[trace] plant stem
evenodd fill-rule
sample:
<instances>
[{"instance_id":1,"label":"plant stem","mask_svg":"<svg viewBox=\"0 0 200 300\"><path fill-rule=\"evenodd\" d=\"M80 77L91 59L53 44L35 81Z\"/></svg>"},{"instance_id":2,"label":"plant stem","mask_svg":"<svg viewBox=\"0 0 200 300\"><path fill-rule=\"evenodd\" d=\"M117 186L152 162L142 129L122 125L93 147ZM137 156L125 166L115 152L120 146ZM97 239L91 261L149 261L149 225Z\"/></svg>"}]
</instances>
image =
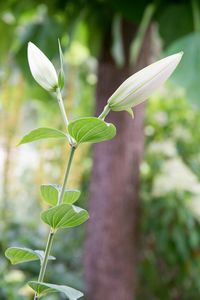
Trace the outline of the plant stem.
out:
<instances>
[{"instance_id":1,"label":"plant stem","mask_svg":"<svg viewBox=\"0 0 200 300\"><path fill-rule=\"evenodd\" d=\"M56 92L58 102L60 109L63 119L64 122L67 129L69 123L65 110L63 101L60 89L58 87L57 92L57 94Z\"/></svg>"},{"instance_id":2,"label":"plant stem","mask_svg":"<svg viewBox=\"0 0 200 300\"><path fill-rule=\"evenodd\" d=\"M49 234L46 246L44 257L43 261L42 261L38 279L38 282L43 282L47 266L48 262L48 258L52 249L53 241L56 231L54 231L51 227ZM69 158L68 160L66 169L63 182L62 188L59 197L58 202L57 206L58 205L62 204L63 199L65 190L69 176L70 171L72 163L72 162L76 148L75 147L71 147L70 150ZM34 300L38 300L37 292L36 294L35 292Z\"/></svg>"},{"instance_id":3,"label":"plant stem","mask_svg":"<svg viewBox=\"0 0 200 300\"><path fill-rule=\"evenodd\" d=\"M110 111L109 105L107 104L104 108L103 112L100 114L98 118L104 120L106 116L107 116Z\"/></svg>"},{"instance_id":4,"label":"plant stem","mask_svg":"<svg viewBox=\"0 0 200 300\"><path fill-rule=\"evenodd\" d=\"M45 274L48 261L48 258L52 247L54 235L55 235L55 232L51 229L49 234L46 247L45 252L44 258L42 263L38 279L38 282L43 282L44 276Z\"/></svg>"},{"instance_id":5,"label":"plant stem","mask_svg":"<svg viewBox=\"0 0 200 300\"><path fill-rule=\"evenodd\" d=\"M75 147L71 147L70 150L69 158L68 161L66 170L63 183L61 191L59 197L57 206L58 205L60 205L62 203L64 195L65 189L69 175L69 174L71 167L74 154L76 149Z\"/></svg>"},{"instance_id":6,"label":"plant stem","mask_svg":"<svg viewBox=\"0 0 200 300\"><path fill-rule=\"evenodd\" d=\"M76 144L75 143L72 138L68 133L68 126L69 122L67 117L64 105L62 95L60 89L58 88L56 92L56 94L58 102L62 117L63 117L63 120L67 130L67 135L69 142L72 147Z\"/></svg>"}]
</instances>

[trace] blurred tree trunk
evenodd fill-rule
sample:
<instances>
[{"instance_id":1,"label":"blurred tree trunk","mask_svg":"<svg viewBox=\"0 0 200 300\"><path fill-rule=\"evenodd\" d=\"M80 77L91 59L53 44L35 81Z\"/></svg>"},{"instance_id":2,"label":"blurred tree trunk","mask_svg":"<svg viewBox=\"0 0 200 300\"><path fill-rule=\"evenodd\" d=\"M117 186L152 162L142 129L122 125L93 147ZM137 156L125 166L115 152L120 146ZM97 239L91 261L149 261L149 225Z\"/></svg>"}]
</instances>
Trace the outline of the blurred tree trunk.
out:
<instances>
[{"instance_id":1,"label":"blurred tree trunk","mask_svg":"<svg viewBox=\"0 0 200 300\"><path fill-rule=\"evenodd\" d=\"M145 105L143 104L135 108L135 119L133 120L127 112L110 113L107 120L115 124L117 128L117 136L111 141L95 145L93 149L93 171L91 179L90 192L90 219L88 223L86 244L85 251L85 268L87 295L87 299L92 300L133 300L136 284L136 267L138 246L139 186L140 188L139 168L143 153L144 136L143 127ZM97 92L97 115L99 115L106 103L109 97L122 82L136 70L147 65L150 61L151 53L151 28L146 34L141 53L137 63L134 69L129 64L128 60L130 44L133 39L136 28L130 23L123 21L122 30L123 45L125 54L125 63L122 68L118 68L114 62L110 54L111 40L111 33L107 32L99 62Z\"/></svg>"}]
</instances>

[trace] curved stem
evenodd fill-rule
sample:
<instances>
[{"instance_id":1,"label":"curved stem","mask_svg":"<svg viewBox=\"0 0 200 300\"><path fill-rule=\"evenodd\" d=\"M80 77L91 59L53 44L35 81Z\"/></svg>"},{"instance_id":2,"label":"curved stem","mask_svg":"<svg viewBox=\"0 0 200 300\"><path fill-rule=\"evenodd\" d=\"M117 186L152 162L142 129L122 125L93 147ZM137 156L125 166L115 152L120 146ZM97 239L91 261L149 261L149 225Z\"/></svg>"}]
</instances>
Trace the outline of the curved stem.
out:
<instances>
[{"instance_id":1,"label":"curved stem","mask_svg":"<svg viewBox=\"0 0 200 300\"><path fill-rule=\"evenodd\" d=\"M56 231L54 231L51 227L49 234L46 246L44 257L43 261L42 261L38 279L38 282L43 282L47 266L48 262L48 259L52 248L54 236L55 236ZM71 147L70 150L69 158L67 164L62 187L60 194L59 193L58 205L62 204L65 190L69 176L70 171L74 155L76 149L75 147ZM36 294L35 292L34 300L38 300L37 292Z\"/></svg>"},{"instance_id":2,"label":"curved stem","mask_svg":"<svg viewBox=\"0 0 200 300\"><path fill-rule=\"evenodd\" d=\"M98 118L104 120L106 116L107 116L110 111L109 105L107 104L104 108L103 112L100 114Z\"/></svg>"}]
</instances>

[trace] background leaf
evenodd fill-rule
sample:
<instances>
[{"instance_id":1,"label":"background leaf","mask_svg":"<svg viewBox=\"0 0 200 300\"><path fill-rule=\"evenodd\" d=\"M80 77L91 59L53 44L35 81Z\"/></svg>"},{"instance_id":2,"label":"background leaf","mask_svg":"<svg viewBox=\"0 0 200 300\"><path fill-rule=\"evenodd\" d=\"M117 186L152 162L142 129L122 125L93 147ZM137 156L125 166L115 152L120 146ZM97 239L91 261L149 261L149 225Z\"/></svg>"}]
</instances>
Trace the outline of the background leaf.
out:
<instances>
[{"instance_id":1,"label":"background leaf","mask_svg":"<svg viewBox=\"0 0 200 300\"><path fill-rule=\"evenodd\" d=\"M192 33L178 40L171 45L166 51L166 55L168 55L180 51L185 51L181 62L173 74L171 78L172 81L181 86L185 90L188 100L197 107L200 108L200 97L199 99L200 91L199 77L200 63L200 33Z\"/></svg>"},{"instance_id":2,"label":"background leaf","mask_svg":"<svg viewBox=\"0 0 200 300\"><path fill-rule=\"evenodd\" d=\"M190 14L189 12L191 9L191 1L185 2L187 3L173 3L165 7L161 7L157 16L158 21L159 25L159 32L162 38L163 44L164 42L164 47L168 47L171 43L188 34L193 31L193 30L192 10Z\"/></svg>"}]
</instances>

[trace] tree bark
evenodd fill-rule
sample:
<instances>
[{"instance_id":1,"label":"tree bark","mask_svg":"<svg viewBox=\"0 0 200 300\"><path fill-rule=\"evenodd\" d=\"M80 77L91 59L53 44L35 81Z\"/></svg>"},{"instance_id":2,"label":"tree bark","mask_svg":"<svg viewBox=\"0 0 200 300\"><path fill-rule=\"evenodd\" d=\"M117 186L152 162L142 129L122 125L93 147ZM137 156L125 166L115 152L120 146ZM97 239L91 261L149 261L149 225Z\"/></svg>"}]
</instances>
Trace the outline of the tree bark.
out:
<instances>
[{"instance_id":1,"label":"tree bark","mask_svg":"<svg viewBox=\"0 0 200 300\"><path fill-rule=\"evenodd\" d=\"M85 251L85 271L87 295L87 300L133 300L136 284L137 241L138 237L139 195L140 180L139 171L140 164L143 154L144 136L143 129L145 105L143 104L135 108L135 116L134 121L127 112L111 112L106 120L115 124L117 128L117 135L113 140L94 145L93 151L93 169L90 188L90 201L89 205L90 219L88 223ZM125 56L125 63L123 67L119 69L114 62L110 54L110 47L111 35L109 31L107 33L99 62L98 73L98 80L96 96L97 100L97 115L99 115L106 103L108 98L125 79L133 73L133 68L129 65L128 58L130 44L136 29L133 25L124 21L122 27L123 44ZM143 67L149 63L150 54L150 29L145 38L140 56L134 71L139 68Z\"/></svg>"}]
</instances>

